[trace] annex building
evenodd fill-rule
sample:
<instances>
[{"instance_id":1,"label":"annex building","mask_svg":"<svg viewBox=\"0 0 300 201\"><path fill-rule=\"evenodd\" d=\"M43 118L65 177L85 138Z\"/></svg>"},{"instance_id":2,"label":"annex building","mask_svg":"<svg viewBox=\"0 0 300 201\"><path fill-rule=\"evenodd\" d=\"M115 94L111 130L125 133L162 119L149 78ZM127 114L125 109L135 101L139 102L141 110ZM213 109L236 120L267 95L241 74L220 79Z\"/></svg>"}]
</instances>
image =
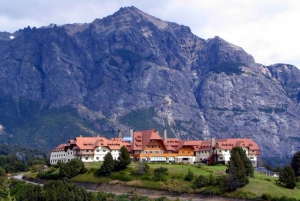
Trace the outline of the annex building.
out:
<instances>
[{"instance_id":1,"label":"annex building","mask_svg":"<svg viewBox=\"0 0 300 201\"><path fill-rule=\"evenodd\" d=\"M204 163L208 164L219 163L227 164L230 159L230 153L232 148L237 146L242 147L255 168L257 165L257 158L260 153L260 150L257 144L252 139L244 138L239 138L217 139L213 138L209 140L199 140L195 141L191 140L180 140L176 138L167 138L167 131L163 130L163 137L160 136L158 131L152 130L137 131L133 132L133 129L130 129L130 137L121 137L121 133L120 131L118 137L109 139L102 137L77 137L65 144L60 145L51 151L50 160L50 164L55 164L59 161L63 162L67 162L74 158L80 159L84 162L92 162L103 161L105 156L109 151L115 160L118 158L121 147L125 145L133 161L158 162L177 162L192 163Z\"/></svg>"}]
</instances>

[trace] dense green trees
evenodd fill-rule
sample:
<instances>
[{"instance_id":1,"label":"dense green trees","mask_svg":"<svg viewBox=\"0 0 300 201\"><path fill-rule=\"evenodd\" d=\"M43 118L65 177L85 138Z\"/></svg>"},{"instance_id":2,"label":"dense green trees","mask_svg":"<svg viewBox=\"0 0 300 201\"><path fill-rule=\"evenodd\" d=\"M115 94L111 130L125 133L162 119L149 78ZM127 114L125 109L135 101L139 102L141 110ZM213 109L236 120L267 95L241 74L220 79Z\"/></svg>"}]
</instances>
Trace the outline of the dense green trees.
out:
<instances>
[{"instance_id":1,"label":"dense green trees","mask_svg":"<svg viewBox=\"0 0 300 201\"><path fill-rule=\"evenodd\" d=\"M243 154L244 152L241 147L234 147L231 151L231 156L228 167L228 176L226 177L225 184L225 189L229 191L233 191L237 189L238 188L242 187L249 183L248 176L247 178L248 171L250 175L251 169L247 170L245 166L245 162L243 160Z\"/></svg>"},{"instance_id":2,"label":"dense green trees","mask_svg":"<svg viewBox=\"0 0 300 201\"><path fill-rule=\"evenodd\" d=\"M24 163L14 156L10 155L0 155L0 166L4 168L6 172L14 172L25 171L27 168L26 164Z\"/></svg>"},{"instance_id":3,"label":"dense green trees","mask_svg":"<svg viewBox=\"0 0 300 201\"><path fill-rule=\"evenodd\" d=\"M66 163L59 163L60 173L60 177L63 178L71 178L81 173L85 173L86 169L85 170L84 164L81 160L77 159L72 159L72 160Z\"/></svg>"},{"instance_id":4,"label":"dense green trees","mask_svg":"<svg viewBox=\"0 0 300 201\"><path fill-rule=\"evenodd\" d=\"M293 170L294 170L295 174L296 177L300 176L300 151L299 151L295 153L291 161L291 164L290 165Z\"/></svg>"},{"instance_id":5,"label":"dense green trees","mask_svg":"<svg viewBox=\"0 0 300 201\"><path fill-rule=\"evenodd\" d=\"M96 175L99 176L101 175L106 176L110 175L113 171L118 171L126 169L127 167L131 162L130 156L128 151L125 146L122 146L119 154L118 160L114 161L112 156L110 152L108 152L104 158L103 164L97 172Z\"/></svg>"},{"instance_id":6,"label":"dense green trees","mask_svg":"<svg viewBox=\"0 0 300 201\"><path fill-rule=\"evenodd\" d=\"M100 169L100 174L104 176L110 175L111 173L114 169L115 165L115 161L114 161L112 156L110 152L109 152L105 155L104 160L104 161Z\"/></svg>"},{"instance_id":7,"label":"dense green trees","mask_svg":"<svg viewBox=\"0 0 300 201\"><path fill-rule=\"evenodd\" d=\"M0 201L11 201L15 200L10 194L10 188L9 190L10 180L8 180L5 176L2 180L1 178L0 185Z\"/></svg>"},{"instance_id":8,"label":"dense green trees","mask_svg":"<svg viewBox=\"0 0 300 201\"><path fill-rule=\"evenodd\" d=\"M92 201L96 200L95 195L89 192L85 189L74 184L70 184L62 181L51 181L46 184L42 187L38 185L34 185L30 184L24 185L22 190L16 196L17 200L24 201L44 201L48 200L55 201L76 200L85 201Z\"/></svg>"},{"instance_id":9,"label":"dense green trees","mask_svg":"<svg viewBox=\"0 0 300 201\"><path fill-rule=\"evenodd\" d=\"M296 178L294 170L289 166L285 166L280 173L279 180L281 182L286 185L287 188L293 189L296 185Z\"/></svg>"},{"instance_id":10,"label":"dense green trees","mask_svg":"<svg viewBox=\"0 0 300 201\"><path fill-rule=\"evenodd\" d=\"M6 172L5 169L0 166L0 177L5 176L6 176Z\"/></svg>"},{"instance_id":11,"label":"dense green trees","mask_svg":"<svg viewBox=\"0 0 300 201\"><path fill-rule=\"evenodd\" d=\"M130 156L128 151L125 146L122 146L120 150L120 155L119 153L118 161L117 161L115 170L123 170L127 168L127 167L131 162Z\"/></svg>"}]
</instances>

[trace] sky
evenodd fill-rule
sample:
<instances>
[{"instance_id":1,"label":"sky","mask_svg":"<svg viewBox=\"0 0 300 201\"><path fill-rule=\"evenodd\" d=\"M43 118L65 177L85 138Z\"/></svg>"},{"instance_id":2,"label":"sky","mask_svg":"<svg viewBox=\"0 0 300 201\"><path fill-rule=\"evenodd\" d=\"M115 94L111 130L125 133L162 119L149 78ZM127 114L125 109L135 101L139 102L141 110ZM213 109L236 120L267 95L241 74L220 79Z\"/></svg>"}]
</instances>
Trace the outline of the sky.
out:
<instances>
[{"instance_id":1,"label":"sky","mask_svg":"<svg viewBox=\"0 0 300 201\"><path fill-rule=\"evenodd\" d=\"M89 23L97 18L99 19L111 15L121 7L134 6L147 13L163 20L177 23L183 25L189 26L194 34L201 38L206 39L218 36L231 43L241 47L248 53L252 55L257 63L265 65L269 65L277 63L283 63L292 64L300 68L300 1L292 0L182 0L50 0L0 0L0 31L6 31L12 33L27 26L34 27L48 26L51 22L60 25L70 23Z\"/></svg>"}]
</instances>

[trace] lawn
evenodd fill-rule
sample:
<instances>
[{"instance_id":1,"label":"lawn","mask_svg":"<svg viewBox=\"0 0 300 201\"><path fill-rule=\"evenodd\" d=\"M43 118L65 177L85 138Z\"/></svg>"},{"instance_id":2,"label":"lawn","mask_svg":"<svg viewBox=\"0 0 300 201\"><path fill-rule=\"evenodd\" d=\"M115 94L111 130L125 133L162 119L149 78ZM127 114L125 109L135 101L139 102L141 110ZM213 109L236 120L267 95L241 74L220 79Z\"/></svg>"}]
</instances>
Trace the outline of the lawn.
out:
<instances>
[{"instance_id":1,"label":"lawn","mask_svg":"<svg viewBox=\"0 0 300 201\"><path fill-rule=\"evenodd\" d=\"M161 167L167 168L169 173L168 182L159 182L151 181L152 174L140 176L133 175L129 172L133 172L138 163L131 163L128 170L118 176L126 175L132 180L126 183L130 186L143 187L158 189L175 190L182 191L188 191L192 184L183 180L184 176L187 174L188 170L194 171L195 176L202 175L207 176L213 173L218 175L225 174L226 166L208 166L204 165L200 166L199 165L177 164L155 163L150 163L148 164L150 168L151 172L155 169ZM280 197L285 196L300 199L300 189L296 188L292 190L284 187L275 183L278 178L268 176L261 174L255 173L255 178L249 178L249 184L244 187L237 190L234 194L241 194L247 192L251 192L257 196L255 197L261 197L262 194L267 193L275 197ZM107 177L102 177L98 178L94 176L93 169L98 169L102 164L102 162L96 162L94 163L85 163L85 167L89 170L87 173L79 175L71 179L71 181L97 183L108 182L112 179ZM118 173L113 173L113 175L118 175ZM150 179L145 179L147 177Z\"/></svg>"},{"instance_id":2,"label":"lawn","mask_svg":"<svg viewBox=\"0 0 300 201\"><path fill-rule=\"evenodd\" d=\"M103 163L104 162L91 162L89 163L84 163L85 168L89 169L94 168L95 169L99 169Z\"/></svg>"},{"instance_id":3,"label":"lawn","mask_svg":"<svg viewBox=\"0 0 300 201\"><path fill-rule=\"evenodd\" d=\"M163 164L155 163L151 164L150 162L149 166L153 169L157 168L162 167L168 168L169 173L172 174L185 174L187 173L189 169L194 172L195 175L202 175L207 176L211 174L210 170L217 174L219 174L225 172L226 168L226 166L209 166L203 165L201 169L198 165L183 165Z\"/></svg>"},{"instance_id":4,"label":"lawn","mask_svg":"<svg viewBox=\"0 0 300 201\"><path fill-rule=\"evenodd\" d=\"M275 181L271 181L271 182L259 179L260 178L250 178L249 181L250 181L249 184L242 188L237 191L246 191L255 193L259 198L263 193L268 193L272 195L273 196L279 197L284 196L293 197L297 199L300 199L300 189L295 188L293 189L289 189L275 183Z\"/></svg>"}]
</instances>

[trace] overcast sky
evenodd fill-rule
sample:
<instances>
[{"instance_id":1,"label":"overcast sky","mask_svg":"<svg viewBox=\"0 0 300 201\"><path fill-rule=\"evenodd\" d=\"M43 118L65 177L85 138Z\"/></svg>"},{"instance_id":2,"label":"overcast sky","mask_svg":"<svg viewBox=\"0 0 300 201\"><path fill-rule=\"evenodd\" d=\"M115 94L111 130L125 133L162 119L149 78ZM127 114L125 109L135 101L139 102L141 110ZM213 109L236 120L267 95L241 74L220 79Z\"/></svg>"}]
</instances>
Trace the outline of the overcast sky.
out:
<instances>
[{"instance_id":1,"label":"overcast sky","mask_svg":"<svg viewBox=\"0 0 300 201\"><path fill-rule=\"evenodd\" d=\"M17 30L29 26L37 28L52 23L58 24L91 22L96 18L102 18L115 12L121 7L130 6L134 6L147 13L163 20L189 26L194 34L201 38L206 39L219 36L229 42L241 47L255 58L256 62L266 65L278 63L286 63L295 65L300 68L300 37L299 33L300 29L300 1L292 0L182 0L50 0L0 0L0 31L7 31L12 33Z\"/></svg>"}]
</instances>

